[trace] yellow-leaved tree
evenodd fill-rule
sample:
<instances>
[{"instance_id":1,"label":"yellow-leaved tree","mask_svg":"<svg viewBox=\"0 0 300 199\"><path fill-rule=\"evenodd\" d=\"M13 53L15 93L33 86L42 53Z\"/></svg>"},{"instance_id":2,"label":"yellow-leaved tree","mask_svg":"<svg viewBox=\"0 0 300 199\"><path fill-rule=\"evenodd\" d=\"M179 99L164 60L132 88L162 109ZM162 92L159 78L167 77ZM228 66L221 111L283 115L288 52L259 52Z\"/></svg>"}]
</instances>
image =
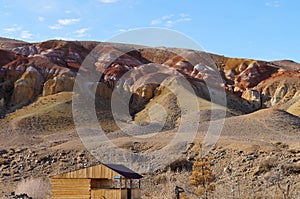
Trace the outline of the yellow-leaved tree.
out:
<instances>
[{"instance_id":1,"label":"yellow-leaved tree","mask_svg":"<svg viewBox=\"0 0 300 199\"><path fill-rule=\"evenodd\" d=\"M206 199L208 198L209 193L211 193L215 191L215 186L213 182L215 178L211 169L211 158L207 157L203 157L194 162L192 170L192 173L189 179L190 184L195 186L196 188L195 194L200 195L201 195Z\"/></svg>"}]
</instances>

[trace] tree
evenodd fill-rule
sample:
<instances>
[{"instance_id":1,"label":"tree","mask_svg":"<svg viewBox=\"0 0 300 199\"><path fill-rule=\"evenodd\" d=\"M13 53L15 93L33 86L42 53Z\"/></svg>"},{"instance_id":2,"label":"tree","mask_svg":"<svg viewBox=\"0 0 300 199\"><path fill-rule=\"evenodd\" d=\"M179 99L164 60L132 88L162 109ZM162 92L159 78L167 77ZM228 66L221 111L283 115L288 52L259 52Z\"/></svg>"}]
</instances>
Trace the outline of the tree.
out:
<instances>
[{"instance_id":1,"label":"tree","mask_svg":"<svg viewBox=\"0 0 300 199\"><path fill-rule=\"evenodd\" d=\"M196 189L195 193L199 195L203 195L205 199L209 198L208 197L208 193L214 192L215 190L215 185L213 184L214 178L215 178L211 169L211 158L207 157L203 157L205 158L201 158L195 162L194 162L192 170L192 173L189 179L191 185L193 185L197 188Z\"/></svg>"}]
</instances>

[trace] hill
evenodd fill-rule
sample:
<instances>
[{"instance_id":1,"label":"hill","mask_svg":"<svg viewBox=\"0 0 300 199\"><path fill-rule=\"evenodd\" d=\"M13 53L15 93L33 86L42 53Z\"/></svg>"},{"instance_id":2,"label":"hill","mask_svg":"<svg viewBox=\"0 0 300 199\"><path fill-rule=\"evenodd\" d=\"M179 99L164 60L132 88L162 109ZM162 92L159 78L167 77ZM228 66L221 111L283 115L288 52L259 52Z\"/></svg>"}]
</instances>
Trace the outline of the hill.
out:
<instances>
[{"instance_id":1,"label":"hill","mask_svg":"<svg viewBox=\"0 0 300 199\"><path fill-rule=\"evenodd\" d=\"M142 183L144 198L158 197L162 189L166 195L172 193L175 185L184 187L189 198L194 197L195 187L188 183L188 177L191 173L191 167L204 152L213 159L211 165L216 176L214 180L216 191L214 197L218 198L223 192L229 197L231 186L227 183L229 176L225 171L230 165L236 169L234 175L240 188L240 198L257 198L265 194L267 198L284 194L273 179L280 166L281 186L286 187L293 179L293 188L290 193L297 197L300 189L299 172L300 156L300 64L289 60L271 61L232 58L194 50L159 47L155 48L135 45L89 41L73 41L53 40L36 43L27 43L15 40L0 38L0 126L0 194L5 195L12 191L23 178L34 177L43 177L47 179L52 175L68 170L85 167L110 160L121 161L120 153L105 155L107 151L113 152L117 148L127 151L131 158L138 156L140 160L126 159L123 163L135 170L142 172L145 177ZM99 126L105 134L99 134ZM149 170L150 162L154 169Z\"/></svg>"}]
</instances>

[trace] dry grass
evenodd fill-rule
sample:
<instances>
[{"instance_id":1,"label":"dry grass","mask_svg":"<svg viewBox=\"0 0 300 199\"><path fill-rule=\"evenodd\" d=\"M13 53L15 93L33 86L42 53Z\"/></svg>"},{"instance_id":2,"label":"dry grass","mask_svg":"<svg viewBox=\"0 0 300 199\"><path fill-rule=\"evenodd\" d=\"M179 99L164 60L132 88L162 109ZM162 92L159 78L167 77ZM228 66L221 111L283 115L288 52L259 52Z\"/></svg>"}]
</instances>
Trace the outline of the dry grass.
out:
<instances>
[{"instance_id":1,"label":"dry grass","mask_svg":"<svg viewBox=\"0 0 300 199\"><path fill-rule=\"evenodd\" d=\"M194 173L185 169L179 172L170 170L165 172L152 174L154 176L145 176L143 183L143 198L175 198L174 190L176 186L182 187L186 192L181 193L181 198L197 198L220 199L231 198L238 199L242 198L249 199L255 198L268 199L299 199L300 193L299 163L286 162L287 159L292 159L292 154L284 149L280 151L270 153L261 151L257 152L250 151L246 152L241 152L233 150L221 150L217 148L212 154L212 173L215 177L212 183L215 187L215 191L205 194L197 192L197 187L193 186L191 182L188 181ZM194 148L200 148L196 144ZM201 175L192 177L199 177L200 181Z\"/></svg>"},{"instance_id":2,"label":"dry grass","mask_svg":"<svg viewBox=\"0 0 300 199\"><path fill-rule=\"evenodd\" d=\"M43 199L50 198L51 188L51 186L49 182L44 179L40 178L28 178L30 179L25 179L20 182L17 186L15 192L16 194L20 194L24 193L33 198L34 199Z\"/></svg>"}]
</instances>

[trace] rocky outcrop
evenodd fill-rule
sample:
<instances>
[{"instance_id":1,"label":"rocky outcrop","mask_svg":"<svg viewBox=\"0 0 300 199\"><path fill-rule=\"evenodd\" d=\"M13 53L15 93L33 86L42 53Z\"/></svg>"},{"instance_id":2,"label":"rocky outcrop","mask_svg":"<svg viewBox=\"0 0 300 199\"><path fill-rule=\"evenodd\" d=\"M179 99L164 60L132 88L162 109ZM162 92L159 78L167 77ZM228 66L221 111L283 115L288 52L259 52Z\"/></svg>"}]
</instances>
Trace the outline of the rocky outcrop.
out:
<instances>
[{"instance_id":1,"label":"rocky outcrop","mask_svg":"<svg viewBox=\"0 0 300 199\"><path fill-rule=\"evenodd\" d=\"M105 83L99 82L98 84L97 82L96 95L97 96L98 96L105 99L110 99L112 95L112 89L108 87Z\"/></svg>"},{"instance_id":2,"label":"rocky outcrop","mask_svg":"<svg viewBox=\"0 0 300 199\"><path fill-rule=\"evenodd\" d=\"M34 45L25 45L25 46L14 48L12 50L13 53L20 55L28 56L32 56L38 54L38 48Z\"/></svg>"},{"instance_id":3,"label":"rocky outcrop","mask_svg":"<svg viewBox=\"0 0 300 199\"><path fill-rule=\"evenodd\" d=\"M148 84L140 85L139 88L134 91L131 98L130 107L131 111L130 109L131 114L134 114L142 110L145 106L155 95L157 91L159 84L157 84L151 83L153 84Z\"/></svg>"},{"instance_id":4,"label":"rocky outcrop","mask_svg":"<svg viewBox=\"0 0 300 199\"><path fill-rule=\"evenodd\" d=\"M212 93L220 88L225 88L228 99L252 108L247 107L248 112L264 107L276 106L287 102L292 99L298 89L297 80L291 82L279 80L277 76L289 73L293 75L299 73L299 64L287 60L271 62L267 62L247 59L237 59L186 49L151 48L139 49L142 47L131 45L93 42L51 40L32 44L19 42L8 50L0 50L0 98L4 100L4 107L8 104L18 108L34 100L39 96L46 96L65 91L72 91L78 70L81 66L84 72L89 72L93 75L102 74L97 82L87 79L86 85L81 85L82 88L94 91L96 86L96 95L109 100L114 88L118 87L134 95L132 102L132 107L142 107L152 99L157 93L157 89L163 80L169 76L180 75L188 80L194 88L199 97L209 100ZM91 51L88 63L82 63Z\"/></svg>"},{"instance_id":5,"label":"rocky outcrop","mask_svg":"<svg viewBox=\"0 0 300 199\"><path fill-rule=\"evenodd\" d=\"M19 79L14 83L14 87L11 101L11 105L14 106L19 106L27 104L32 101L39 95L44 81L43 78L36 68L29 66L23 74L20 79Z\"/></svg>"},{"instance_id":6,"label":"rocky outcrop","mask_svg":"<svg viewBox=\"0 0 300 199\"><path fill-rule=\"evenodd\" d=\"M300 88L300 73L293 73L285 72L272 77L260 83L255 89L259 91L261 93L262 99L262 104L266 107L270 107L284 104L296 97L298 97Z\"/></svg>"},{"instance_id":7,"label":"rocky outcrop","mask_svg":"<svg viewBox=\"0 0 300 199\"><path fill-rule=\"evenodd\" d=\"M254 111L255 110L259 110L257 109L261 108L261 98L260 93L256 90L252 89L248 89L248 88L243 92L242 97L244 99L250 103Z\"/></svg>"},{"instance_id":8,"label":"rocky outcrop","mask_svg":"<svg viewBox=\"0 0 300 199\"><path fill-rule=\"evenodd\" d=\"M288 86L286 85L282 85L276 89L272 97L271 96L271 101L270 99L271 106L273 106L277 104L282 100L284 100L285 97L288 91ZM264 92L263 94L265 94Z\"/></svg>"},{"instance_id":9,"label":"rocky outcrop","mask_svg":"<svg viewBox=\"0 0 300 199\"><path fill-rule=\"evenodd\" d=\"M0 66L4 65L14 60L16 57L14 53L4 50L1 50L0 48Z\"/></svg>"},{"instance_id":10,"label":"rocky outcrop","mask_svg":"<svg viewBox=\"0 0 300 199\"><path fill-rule=\"evenodd\" d=\"M300 91L298 91L295 95L292 100L291 100L282 107L282 109L287 111L287 112L296 116L300 118Z\"/></svg>"},{"instance_id":11,"label":"rocky outcrop","mask_svg":"<svg viewBox=\"0 0 300 199\"><path fill-rule=\"evenodd\" d=\"M147 100L151 100L149 99L153 98L154 94L155 94L155 90L158 86L160 84L148 84L146 85L145 85L139 88L137 92L136 93L143 98Z\"/></svg>"},{"instance_id":12,"label":"rocky outcrop","mask_svg":"<svg viewBox=\"0 0 300 199\"><path fill-rule=\"evenodd\" d=\"M193 63L192 65L189 61L182 57L177 55L163 63L164 65L169 66L173 68L186 74L190 74L193 70L194 68Z\"/></svg>"},{"instance_id":13,"label":"rocky outcrop","mask_svg":"<svg viewBox=\"0 0 300 199\"><path fill-rule=\"evenodd\" d=\"M43 96L52 95L60 92L67 91L71 91L73 90L74 82L74 77L64 76L57 76L52 79L49 79L49 80L45 82L43 90Z\"/></svg>"},{"instance_id":14,"label":"rocky outcrop","mask_svg":"<svg viewBox=\"0 0 300 199\"><path fill-rule=\"evenodd\" d=\"M239 67L239 70L242 71L240 74L235 77L234 81L235 91L243 91L247 89L245 88L251 88L255 86L263 80L264 80L271 76L273 73L277 72L278 69L261 62L254 62L250 64L247 67L243 65Z\"/></svg>"}]
</instances>

